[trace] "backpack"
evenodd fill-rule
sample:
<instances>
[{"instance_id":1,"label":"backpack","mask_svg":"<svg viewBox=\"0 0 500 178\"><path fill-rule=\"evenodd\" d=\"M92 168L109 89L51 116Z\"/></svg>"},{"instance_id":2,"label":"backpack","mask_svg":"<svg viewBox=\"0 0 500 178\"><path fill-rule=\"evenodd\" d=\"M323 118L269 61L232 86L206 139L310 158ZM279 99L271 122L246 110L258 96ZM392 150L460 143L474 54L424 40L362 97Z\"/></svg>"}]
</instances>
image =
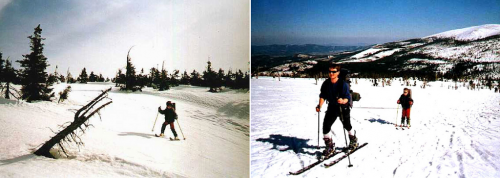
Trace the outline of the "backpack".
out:
<instances>
[{"instance_id":1,"label":"backpack","mask_svg":"<svg viewBox=\"0 0 500 178\"><path fill-rule=\"evenodd\" d=\"M343 87L343 86L343 82L347 82L349 85L349 89L350 87L350 71L347 69L342 68L340 71L339 76L339 81L342 82L341 86L340 84L339 87L339 88ZM351 90L350 89L351 99L349 102L351 107L352 107L352 102L355 101L359 101L361 98L360 94ZM342 90L337 90L340 91Z\"/></svg>"}]
</instances>

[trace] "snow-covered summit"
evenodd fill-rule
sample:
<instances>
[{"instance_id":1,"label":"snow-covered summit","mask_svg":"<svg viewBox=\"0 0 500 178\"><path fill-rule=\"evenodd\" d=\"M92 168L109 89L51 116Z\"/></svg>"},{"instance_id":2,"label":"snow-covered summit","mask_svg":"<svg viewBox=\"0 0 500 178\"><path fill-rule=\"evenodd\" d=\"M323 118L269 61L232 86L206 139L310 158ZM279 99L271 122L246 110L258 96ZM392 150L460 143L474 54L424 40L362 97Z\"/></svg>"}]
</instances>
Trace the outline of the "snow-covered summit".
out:
<instances>
[{"instance_id":1,"label":"snow-covered summit","mask_svg":"<svg viewBox=\"0 0 500 178\"><path fill-rule=\"evenodd\" d=\"M469 41L486 38L492 36L496 35L500 35L500 24L485 24L487 25L476 26L460 29L452 30L440 33L425 37L423 38L452 38L456 40L465 41Z\"/></svg>"}]
</instances>

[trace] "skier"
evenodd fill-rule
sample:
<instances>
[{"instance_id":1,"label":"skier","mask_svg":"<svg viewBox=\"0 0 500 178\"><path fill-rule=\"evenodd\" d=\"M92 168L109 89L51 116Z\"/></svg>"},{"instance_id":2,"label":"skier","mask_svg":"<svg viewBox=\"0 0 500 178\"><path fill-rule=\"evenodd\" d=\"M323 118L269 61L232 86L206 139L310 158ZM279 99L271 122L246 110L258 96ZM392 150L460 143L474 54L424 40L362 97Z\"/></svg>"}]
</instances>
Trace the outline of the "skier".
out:
<instances>
[{"instance_id":1,"label":"skier","mask_svg":"<svg viewBox=\"0 0 500 178\"><path fill-rule=\"evenodd\" d=\"M158 112L165 115L165 121L162 126L161 130L161 134L157 137L164 137L164 131L167 125L170 125L170 128L174 136L174 139L170 138L173 140L179 140L177 136L177 135L176 131L174 127L174 123L175 121L178 117L175 111L175 109L172 102L170 101L169 101L166 103L167 107L165 110L161 110L161 107L158 108Z\"/></svg>"},{"instance_id":2,"label":"skier","mask_svg":"<svg viewBox=\"0 0 500 178\"><path fill-rule=\"evenodd\" d=\"M357 140L356 136L351 133L352 127L350 121L350 111L349 102L351 99L348 84L339 78L341 66L337 64L331 64L329 68L329 80L324 81L321 87L319 98L319 103L316 108L316 112L320 112L320 110L325 100L329 102L325 117L324 116L323 127L324 141L327 148L322 152L325 157L333 153L335 144L332 141L332 139L329 134L331 127L337 118L341 113L343 121L343 127L348 130L350 143L348 148L354 149L357 145ZM342 111L339 109L342 108Z\"/></svg>"},{"instance_id":3,"label":"skier","mask_svg":"<svg viewBox=\"0 0 500 178\"><path fill-rule=\"evenodd\" d=\"M404 88L404 92L403 93L398 100L397 103L401 105L403 109L402 114L401 123L400 127L402 127L404 123L405 117L407 120L407 126L409 129L410 125L410 109L413 104L413 100L411 96L411 90L407 88Z\"/></svg>"}]
</instances>

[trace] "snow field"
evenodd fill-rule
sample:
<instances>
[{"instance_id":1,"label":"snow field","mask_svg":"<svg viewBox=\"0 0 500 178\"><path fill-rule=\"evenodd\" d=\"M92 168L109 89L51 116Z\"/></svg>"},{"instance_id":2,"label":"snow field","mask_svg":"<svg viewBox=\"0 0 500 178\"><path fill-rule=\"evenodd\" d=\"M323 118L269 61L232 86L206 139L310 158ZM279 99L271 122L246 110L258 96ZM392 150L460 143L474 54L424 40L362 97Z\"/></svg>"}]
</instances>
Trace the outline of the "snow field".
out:
<instances>
[{"instance_id":1,"label":"snow field","mask_svg":"<svg viewBox=\"0 0 500 178\"><path fill-rule=\"evenodd\" d=\"M101 90L114 86L110 84L88 83L90 84L71 84L72 88L68 100L60 104L53 102L19 103L2 99L0 103L0 124L4 129L0 133L1 144L0 149L0 177L161 177L245 177L249 175L249 113L249 95L246 91L230 90L220 93L209 93L206 88L183 86L175 87L170 90L160 92L147 88L142 92L122 92L114 88L108 95L114 102L101 110L102 121L97 115L89 119L92 126L81 137L85 145L79 149L75 146L67 147L70 157L56 160L32 155L33 150L55 135L50 130L59 131L57 125L73 120L74 112L99 94ZM182 130L187 139L180 141L169 141L167 137L173 137L169 127L165 130L166 139L154 137L154 132L159 134L164 120L164 115L159 115L153 133L152 130L159 105L163 110L168 100L175 101ZM56 91L63 90L67 84L59 84L54 87ZM178 124L174 124L180 139L184 139Z\"/></svg>"},{"instance_id":2,"label":"snow field","mask_svg":"<svg viewBox=\"0 0 500 178\"><path fill-rule=\"evenodd\" d=\"M355 79L351 79L353 91L361 93L361 101L355 102L351 114L351 122L357 133L359 143L369 142L369 144L352 155L350 159L354 167L347 169L348 159L343 160L335 166L328 168L319 165L300 175L302 177L467 177L500 177L500 154L498 150L500 138L499 130L500 122L500 95L489 90L471 91L462 87L457 90L449 90L447 86L455 83L437 82L429 82L432 87L420 88L421 82L417 82L417 87L410 87L415 103L411 110L411 129L396 130L393 123L400 123L401 111L396 102L405 87L398 81L392 81L392 86L374 87L367 79L358 79L358 84L355 84ZM318 116L314 109L318 102L319 91L322 81L315 85L315 79L294 79L282 78L281 83L271 78L260 77L252 80L251 107L251 177L289 177L288 172L297 170L315 161L323 149L316 149L318 142ZM344 147L345 143L342 125L338 118L332 127L333 139L337 147ZM321 114L321 128L326 108L325 104ZM319 145L324 148L323 136L321 135ZM331 160L342 155L337 155Z\"/></svg>"}]
</instances>

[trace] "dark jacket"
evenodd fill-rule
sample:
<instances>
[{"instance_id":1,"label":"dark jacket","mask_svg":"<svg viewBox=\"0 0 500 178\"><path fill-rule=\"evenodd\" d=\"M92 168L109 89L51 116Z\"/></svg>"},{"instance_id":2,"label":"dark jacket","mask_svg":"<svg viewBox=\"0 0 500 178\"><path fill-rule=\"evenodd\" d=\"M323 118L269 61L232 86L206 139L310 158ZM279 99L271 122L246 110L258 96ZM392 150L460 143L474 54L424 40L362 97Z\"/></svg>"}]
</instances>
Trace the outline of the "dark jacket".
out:
<instances>
[{"instance_id":1,"label":"dark jacket","mask_svg":"<svg viewBox=\"0 0 500 178\"><path fill-rule=\"evenodd\" d=\"M406 95L402 94L399 99L400 104L401 104L404 109L407 109L411 107L413 103L413 100L410 95L404 96ZM409 103L412 102L412 104Z\"/></svg>"},{"instance_id":2,"label":"dark jacket","mask_svg":"<svg viewBox=\"0 0 500 178\"><path fill-rule=\"evenodd\" d=\"M173 108L169 109L167 108L164 110L158 109L158 110L160 113L165 115L165 121L168 123L174 122L177 117L178 117L176 113Z\"/></svg>"},{"instance_id":3,"label":"dark jacket","mask_svg":"<svg viewBox=\"0 0 500 178\"><path fill-rule=\"evenodd\" d=\"M329 108L334 106L338 107L337 98L346 98L350 101L351 101L351 97L349 91L349 87L347 83L340 80L339 79L337 83L333 84L330 79L326 79L323 83L320 90L320 94L319 97L324 99L328 101L329 103L328 109Z\"/></svg>"}]
</instances>

